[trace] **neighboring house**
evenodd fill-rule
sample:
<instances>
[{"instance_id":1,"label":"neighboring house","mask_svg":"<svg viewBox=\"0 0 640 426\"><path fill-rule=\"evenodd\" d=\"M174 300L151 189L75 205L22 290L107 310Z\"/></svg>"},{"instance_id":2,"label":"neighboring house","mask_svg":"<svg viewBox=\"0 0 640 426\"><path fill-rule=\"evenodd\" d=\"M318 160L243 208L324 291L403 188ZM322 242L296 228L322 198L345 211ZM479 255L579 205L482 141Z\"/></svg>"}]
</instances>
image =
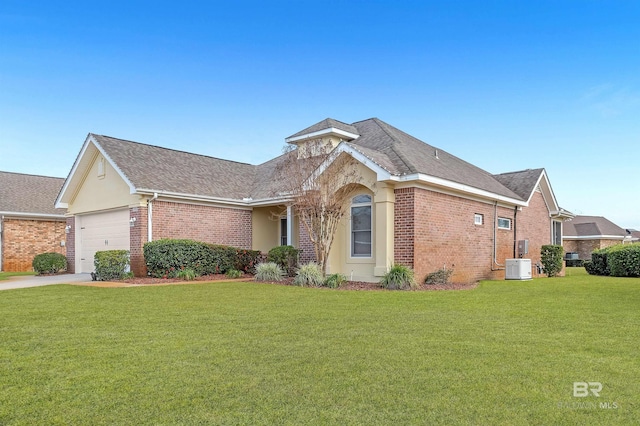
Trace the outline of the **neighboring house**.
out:
<instances>
[{"instance_id":1,"label":"neighboring house","mask_svg":"<svg viewBox=\"0 0 640 426\"><path fill-rule=\"evenodd\" d=\"M638 236L634 236L632 230L626 230L622 228L605 218L600 216L587 216L577 215L572 219L565 223L563 234L565 252L570 253L577 253L580 260L590 260L592 251L620 244L638 241Z\"/></svg>"},{"instance_id":2,"label":"neighboring house","mask_svg":"<svg viewBox=\"0 0 640 426\"><path fill-rule=\"evenodd\" d=\"M0 172L0 271L11 272L32 271L32 262L35 255L46 252L56 252L66 255L65 240L65 209L54 209L54 202L64 182L63 178L48 177L6 172Z\"/></svg>"},{"instance_id":3,"label":"neighboring house","mask_svg":"<svg viewBox=\"0 0 640 426\"><path fill-rule=\"evenodd\" d=\"M287 156L308 152L307 143L320 140L334 148L336 154L353 156L358 162L357 192L348 211L359 214L355 226L350 214L343 219L335 237L328 263L329 273L339 272L354 280L376 281L395 262L414 267L419 278L443 267L454 269L453 280L461 281L504 277L505 259L518 257L517 240L528 240L529 253L523 256L539 262L541 245L561 242L563 220L573 216L559 207L544 168L493 175L444 151L429 145L376 118L349 124L328 118L285 139L298 148L260 165L251 165L93 134L89 134L57 199L56 207L67 209L68 242L67 257L76 272L92 272L94 251L108 249L129 249L131 254L132 270L138 275L146 273L142 250L145 242L162 238L186 238L265 251L285 242L303 249L303 261L313 258L313 248L284 191L279 167Z\"/></svg>"}]
</instances>

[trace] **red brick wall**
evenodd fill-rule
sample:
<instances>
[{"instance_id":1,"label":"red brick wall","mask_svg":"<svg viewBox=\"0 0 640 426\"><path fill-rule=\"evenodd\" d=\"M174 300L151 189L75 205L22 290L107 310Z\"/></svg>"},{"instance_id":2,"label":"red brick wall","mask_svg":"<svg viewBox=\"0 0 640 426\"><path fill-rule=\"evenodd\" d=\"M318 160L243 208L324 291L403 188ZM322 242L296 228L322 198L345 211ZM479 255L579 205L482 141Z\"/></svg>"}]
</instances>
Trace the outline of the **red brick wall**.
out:
<instances>
[{"instance_id":1,"label":"red brick wall","mask_svg":"<svg viewBox=\"0 0 640 426\"><path fill-rule=\"evenodd\" d=\"M563 244L565 248L565 252L575 252L579 253L579 258L582 260L590 260L592 252L595 250L608 247L623 243L619 240L601 240L593 239L591 240L565 240Z\"/></svg>"},{"instance_id":2,"label":"red brick wall","mask_svg":"<svg viewBox=\"0 0 640 426\"><path fill-rule=\"evenodd\" d=\"M146 264L144 258L143 247L148 239L148 228L147 207L134 207L130 209L130 217L136 219L134 226L130 228L130 258L131 270L135 276L146 276L147 272Z\"/></svg>"},{"instance_id":3,"label":"red brick wall","mask_svg":"<svg viewBox=\"0 0 640 426\"><path fill-rule=\"evenodd\" d=\"M66 219L66 224L69 228L69 232L66 236L66 246L67 268L68 273L75 273L75 217L71 216Z\"/></svg>"},{"instance_id":4,"label":"red brick wall","mask_svg":"<svg viewBox=\"0 0 640 426\"><path fill-rule=\"evenodd\" d=\"M317 261L315 253L315 249L305 226L300 219L299 224L299 239L297 248L302 250L299 261L301 263L307 263L313 261Z\"/></svg>"},{"instance_id":5,"label":"red brick wall","mask_svg":"<svg viewBox=\"0 0 640 426\"><path fill-rule=\"evenodd\" d=\"M522 211L518 212L517 219L517 238L521 240L524 239L529 239L529 254L524 258L530 258L533 266L541 260L540 254L542 245L546 245L551 244L551 220L549 216L549 212L541 192L535 192L528 207L524 207ZM534 276L536 276L536 269L534 268Z\"/></svg>"},{"instance_id":6,"label":"red brick wall","mask_svg":"<svg viewBox=\"0 0 640 426\"><path fill-rule=\"evenodd\" d=\"M3 219L2 258L3 271L12 272L31 271L33 258L38 254L48 252L54 252L66 254L65 248L60 245L61 241L65 241L65 221L59 221L29 220L18 219Z\"/></svg>"},{"instance_id":7,"label":"red brick wall","mask_svg":"<svg viewBox=\"0 0 640 426\"><path fill-rule=\"evenodd\" d=\"M494 205L418 188L404 188L395 190L396 199L394 226L395 262L412 266L416 272L417 279L422 280L428 274L444 267L455 270L451 280L461 282L471 282L483 279L499 279L504 278L505 259L514 257L514 239L530 239L529 255L524 257L531 258L533 265L540 257L540 248L542 244L548 244L550 239L550 223L548 212L540 194L534 197L531 207L523 209L517 216L517 236L514 236L514 209L497 207L497 216L512 219L512 230L496 229L496 258L498 264L494 264ZM474 225L474 214L483 214L483 225Z\"/></svg>"},{"instance_id":8,"label":"red brick wall","mask_svg":"<svg viewBox=\"0 0 640 426\"><path fill-rule=\"evenodd\" d=\"M251 249L252 241L252 226L251 211L247 210L215 207L160 201L155 200L153 204L153 240L164 238L183 238L231 246L239 248Z\"/></svg>"},{"instance_id":9,"label":"red brick wall","mask_svg":"<svg viewBox=\"0 0 640 426\"><path fill-rule=\"evenodd\" d=\"M414 188L395 189L394 224L394 262L400 264L412 267L414 266L414 209L415 205L414 194Z\"/></svg>"}]
</instances>

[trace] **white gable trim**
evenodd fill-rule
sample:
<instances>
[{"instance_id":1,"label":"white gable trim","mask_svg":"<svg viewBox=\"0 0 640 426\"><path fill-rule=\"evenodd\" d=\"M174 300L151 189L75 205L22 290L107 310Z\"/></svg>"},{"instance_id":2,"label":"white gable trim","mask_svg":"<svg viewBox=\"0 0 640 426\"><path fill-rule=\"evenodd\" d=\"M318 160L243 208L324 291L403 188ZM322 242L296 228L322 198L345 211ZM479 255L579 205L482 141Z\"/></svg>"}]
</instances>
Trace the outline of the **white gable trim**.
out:
<instances>
[{"instance_id":1,"label":"white gable trim","mask_svg":"<svg viewBox=\"0 0 640 426\"><path fill-rule=\"evenodd\" d=\"M285 138L285 142L290 143L294 143L299 141L322 136L327 135L334 134L339 136L343 136L351 140L355 139L359 137L359 135L346 131L333 127L314 132L294 137Z\"/></svg>"},{"instance_id":2,"label":"white gable trim","mask_svg":"<svg viewBox=\"0 0 640 426\"><path fill-rule=\"evenodd\" d=\"M68 208L68 199L77 191L78 187L82 182L91 164L88 160L82 167L84 158L88 155L87 151L91 145L104 157L128 186L131 194L136 193L136 188L112 159L108 156L104 150L95 139L92 134L89 134L86 139L62 188L56 200L55 205L56 208Z\"/></svg>"}]
</instances>

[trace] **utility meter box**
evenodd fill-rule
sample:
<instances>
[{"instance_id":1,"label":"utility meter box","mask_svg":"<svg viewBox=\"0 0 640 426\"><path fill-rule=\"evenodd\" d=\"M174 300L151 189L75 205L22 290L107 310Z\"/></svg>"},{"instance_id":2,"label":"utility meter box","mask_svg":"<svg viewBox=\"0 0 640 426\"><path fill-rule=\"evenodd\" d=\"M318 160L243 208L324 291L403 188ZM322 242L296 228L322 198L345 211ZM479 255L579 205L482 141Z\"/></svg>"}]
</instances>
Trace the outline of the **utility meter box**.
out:
<instances>
[{"instance_id":1,"label":"utility meter box","mask_svg":"<svg viewBox=\"0 0 640 426\"><path fill-rule=\"evenodd\" d=\"M506 269L505 280L532 280L531 259L524 259L521 258L517 259L506 259Z\"/></svg>"},{"instance_id":2,"label":"utility meter box","mask_svg":"<svg viewBox=\"0 0 640 426\"><path fill-rule=\"evenodd\" d=\"M521 258L528 254L529 250L529 240L519 240L517 244L518 248L518 257Z\"/></svg>"}]
</instances>

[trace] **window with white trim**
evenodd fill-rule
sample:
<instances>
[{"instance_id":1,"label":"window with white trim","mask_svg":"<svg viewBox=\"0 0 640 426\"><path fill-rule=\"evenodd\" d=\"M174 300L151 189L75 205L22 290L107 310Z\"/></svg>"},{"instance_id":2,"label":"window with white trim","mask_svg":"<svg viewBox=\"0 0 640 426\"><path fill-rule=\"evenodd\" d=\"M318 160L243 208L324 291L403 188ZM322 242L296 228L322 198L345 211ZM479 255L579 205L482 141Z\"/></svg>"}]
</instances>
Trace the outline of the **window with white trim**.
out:
<instances>
[{"instance_id":1,"label":"window with white trim","mask_svg":"<svg viewBox=\"0 0 640 426\"><path fill-rule=\"evenodd\" d=\"M511 219L507 218L503 218L499 217L498 220L498 228L501 229L507 230L511 230L511 226L512 222Z\"/></svg>"},{"instance_id":2,"label":"window with white trim","mask_svg":"<svg viewBox=\"0 0 640 426\"><path fill-rule=\"evenodd\" d=\"M371 196L367 195L359 195L352 198L351 211L351 257L371 257L372 253L372 211Z\"/></svg>"},{"instance_id":3,"label":"window with white trim","mask_svg":"<svg viewBox=\"0 0 640 426\"><path fill-rule=\"evenodd\" d=\"M474 217L474 224L477 225L481 225L484 223L483 216L482 214L475 214Z\"/></svg>"}]
</instances>

